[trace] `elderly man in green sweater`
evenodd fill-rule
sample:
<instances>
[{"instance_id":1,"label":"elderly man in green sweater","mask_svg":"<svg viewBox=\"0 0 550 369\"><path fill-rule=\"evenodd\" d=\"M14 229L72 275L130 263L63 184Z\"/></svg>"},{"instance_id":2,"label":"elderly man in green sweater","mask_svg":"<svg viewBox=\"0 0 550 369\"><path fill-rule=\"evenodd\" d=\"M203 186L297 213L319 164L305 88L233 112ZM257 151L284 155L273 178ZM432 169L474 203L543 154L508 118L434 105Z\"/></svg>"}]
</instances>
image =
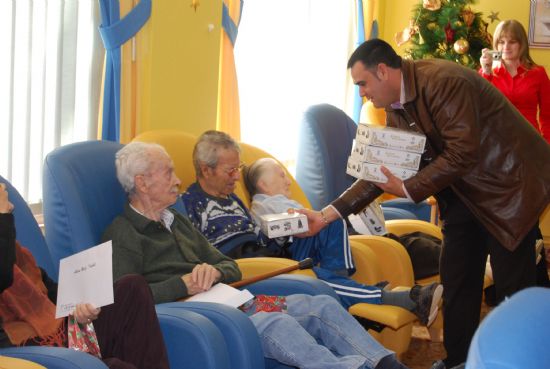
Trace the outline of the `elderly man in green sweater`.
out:
<instances>
[{"instance_id":1,"label":"elderly man in green sweater","mask_svg":"<svg viewBox=\"0 0 550 369\"><path fill-rule=\"evenodd\" d=\"M104 239L113 242L113 266L114 278L133 273L142 274L151 288L156 303L173 301L206 291L219 282L231 283L240 279L241 274L235 261L221 253L204 238L184 216L168 208L177 201L180 181L175 174L172 161L164 149L156 144L133 142L121 149L116 156L117 177L130 198L123 214L117 217L105 232ZM373 368L378 369L401 369L405 368L396 358L394 354L375 341L333 297L321 295L313 296L296 294L288 296L277 307L279 311L264 311L255 304L246 304L245 311L257 329L265 355L287 365L300 368L339 369Z\"/></svg>"}]
</instances>

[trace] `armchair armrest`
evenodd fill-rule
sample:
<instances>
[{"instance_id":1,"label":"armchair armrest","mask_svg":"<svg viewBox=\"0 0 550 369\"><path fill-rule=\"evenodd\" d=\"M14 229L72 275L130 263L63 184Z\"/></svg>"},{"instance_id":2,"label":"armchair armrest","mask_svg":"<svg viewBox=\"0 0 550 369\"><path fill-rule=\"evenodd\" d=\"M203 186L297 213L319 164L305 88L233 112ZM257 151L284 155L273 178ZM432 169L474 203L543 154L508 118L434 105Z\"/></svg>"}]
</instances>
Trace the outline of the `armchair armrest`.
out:
<instances>
[{"instance_id":1,"label":"armchair armrest","mask_svg":"<svg viewBox=\"0 0 550 369\"><path fill-rule=\"evenodd\" d=\"M219 330L223 337L231 365L231 368L248 369L264 368L264 356L260 341L258 337L256 329L246 314L237 309L217 303L195 302L174 302L158 305L167 310L183 310L199 314L210 320Z\"/></svg>"},{"instance_id":2,"label":"armchair armrest","mask_svg":"<svg viewBox=\"0 0 550 369\"><path fill-rule=\"evenodd\" d=\"M108 369L108 367L99 359L91 355L71 349L58 347L26 346L24 347L13 347L0 349L0 355L28 360L44 366L49 369Z\"/></svg>"},{"instance_id":3,"label":"armchair armrest","mask_svg":"<svg viewBox=\"0 0 550 369\"><path fill-rule=\"evenodd\" d=\"M229 356L223 335L213 322L201 315L194 312L181 309L171 309L162 305L157 305L156 309L168 354L170 367L175 368L198 369L208 368L217 369L229 369L230 365Z\"/></svg>"},{"instance_id":4,"label":"armchair armrest","mask_svg":"<svg viewBox=\"0 0 550 369\"><path fill-rule=\"evenodd\" d=\"M389 232L399 236L406 233L418 232L422 232L430 235L439 239L443 239L441 228L434 224L422 220L406 219L396 219L392 220L385 221L386 230Z\"/></svg>"},{"instance_id":5,"label":"armchair armrest","mask_svg":"<svg viewBox=\"0 0 550 369\"><path fill-rule=\"evenodd\" d=\"M275 257L256 257L252 258L247 258L237 259L236 261L242 273L242 278L244 279L254 277L265 273L274 271L295 265L297 263L295 260ZM301 275L317 278L312 269L305 269L303 270L297 270L288 274Z\"/></svg>"}]
</instances>

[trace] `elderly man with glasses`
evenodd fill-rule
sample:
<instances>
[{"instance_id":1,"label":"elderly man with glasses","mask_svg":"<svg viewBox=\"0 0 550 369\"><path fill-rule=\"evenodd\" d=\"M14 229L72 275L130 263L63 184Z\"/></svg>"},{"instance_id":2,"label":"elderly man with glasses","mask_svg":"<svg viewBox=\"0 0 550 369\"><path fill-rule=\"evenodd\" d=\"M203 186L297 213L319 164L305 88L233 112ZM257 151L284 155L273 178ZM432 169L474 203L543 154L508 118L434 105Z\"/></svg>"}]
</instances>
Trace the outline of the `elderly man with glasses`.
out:
<instances>
[{"instance_id":1,"label":"elderly man with glasses","mask_svg":"<svg viewBox=\"0 0 550 369\"><path fill-rule=\"evenodd\" d=\"M383 285L370 286L359 283L348 277L355 272L346 226L344 221L330 223L316 236L268 239L261 231L243 202L234 192L236 185L240 178L240 170L243 166L240 160L240 148L237 142L226 133L218 131L207 131L199 137L193 152L193 160L197 179L182 196L186 212L192 223L219 251L233 258L255 257L259 256L288 257L298 261L308 257L312 258L315 265L314 270L318 278L327 282L339 296L344 307L348 308L357 303L383 304L399 306L415 313L423 325L430 325L437 315L439 302L442 294L442 286L436 283L424 287L416 286L409 291L388 291L383 289Z\"/></svg>"}]
</instances>

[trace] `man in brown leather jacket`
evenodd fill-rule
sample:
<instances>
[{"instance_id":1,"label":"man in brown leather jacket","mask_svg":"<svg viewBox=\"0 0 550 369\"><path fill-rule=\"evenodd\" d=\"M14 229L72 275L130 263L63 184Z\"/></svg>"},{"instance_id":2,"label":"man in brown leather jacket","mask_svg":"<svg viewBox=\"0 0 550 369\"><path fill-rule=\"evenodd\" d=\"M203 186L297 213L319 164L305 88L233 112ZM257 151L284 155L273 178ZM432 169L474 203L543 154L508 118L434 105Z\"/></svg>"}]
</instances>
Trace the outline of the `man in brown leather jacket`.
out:
<instances>
[{"instance_id":1,"label":"man in brown leather jacket","mask_svg":"<svg viewBox=\"0 0 550 369\"><path fill-rule=\"evenodd\" d=\"M444 342L448 358L434 364L434 368L449 368L465 361L471 339L479 323L484 273L486 258L490 254L497 296L501 299L535 283L535 242L538 230L538 219L550 201L550 147L499 91L475 72L452 62L436 59L414 61L401 59L386 41L375 39L363 43L351 56L348 63L354 83L359 86L360 94L378 107L386 108L388 126L423 133L427 138L427 148L422 157L421 170L414 176L402 182L385 168L381 169L388 178L387 183L375 183L359 180L330 205L319 212L304 211L308 216L312 234L335 219L358 212L382 193L386 192L418 202L433 194L437 198L443 222L444 245L440 265L441 279L444 286Z\"/></svg>"}]
</instances>

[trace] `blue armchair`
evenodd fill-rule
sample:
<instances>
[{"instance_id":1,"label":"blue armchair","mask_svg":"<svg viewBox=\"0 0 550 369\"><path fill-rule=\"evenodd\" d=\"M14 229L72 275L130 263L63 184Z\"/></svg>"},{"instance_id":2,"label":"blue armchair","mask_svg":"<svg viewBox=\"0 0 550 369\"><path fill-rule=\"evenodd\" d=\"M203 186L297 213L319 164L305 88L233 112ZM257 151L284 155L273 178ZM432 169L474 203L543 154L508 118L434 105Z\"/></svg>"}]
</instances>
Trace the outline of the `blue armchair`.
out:
<instances>
[{"instance_id":1,"label":"blue armchair","mask_svg":"<svg viewBox=\"0 0 550 369\"><path fill-rule=\"evenodd\" d=\"M211 321L202 315L189 310L175 310L157 306L157 314L161 323L161 328L166 342L173 342L178 344L167 345L170 367L174 368L199 369L209 368L224 369L229 369L229 354L226 348L224 338L217 326ZM50 369L108 369L102 361L91 355L70 349L55 347L35 347L17 347L0 349L0 355L24 359L40 364Z\"/></svg>"},{"instance_id":2,"label":"blue armchair","mask_svg":"<svg viewBox=\"0 0 550 369\"><path fill-rule=\"evenodd\" d=\"M39 266L41 267L53 278L57 278L57 273L54 274L53 264L43 236L35 219L29 207L17 190L12 184L0 175L0 183L5 183L9 195L10 201L14 206L14 216L18 241L30 250L35 258ZM107 367L102 361L90 355L72 350L63 348L43 347L14 347L0 349L0 355L24 359L55 369L83 368L98 369L106 369Z\"/></svg>"},{"instance_id":3,"label":"blue armchair","mask_svg":"<svg viewBox=\"0 0 550 369\"><path fill-rule=\"evenodd\" d=\"M108 367L99 359L89 354L66 348L52 347L29 346L27 347L20 347L4 348L0 349L0 355L23 359L42 365L49 369L107 369Z\"/></svg>"},{"instance_id":4,"label":"blue armchair","mask_svg":"<svg viewBox=\"0 0 550 369\"><path fill-rule=\"evenodd\" d=\"M53 263L43 235L28 205L19 193L16 188L12 186L10 182L0 176L0 183L5 183L9 196L10 201L14 206L14 216L17 235L17 240L31 251L38 265L47 272L47 273L53 280L57 280L58 273L56 268Z\"/></svg>"},{"instance_id":5,"label":"blue armchair","mask_svg":"<svg viewBox=\"0 0 550 369\"><path fill-rule=\"evenodd\" d=\"M347 161L351 151L353 141L356 135L357 126L354 121L341 110L329 104L320 104L309 107L305 112L300 126L298 154L296 164L296 179L308 198L313 209L319 210L337 197L354 182L355 178L346 174Z\"/></svg>"},{"instance_id":6,"label":"blue armchair","mask_svg":"<svg viewBox=\"0 0 550 369\"><path fill-rule=\"evenodd\" d=\"M228 354L223 343L223 337L216 326L206 318L190 311L179 311L165 310L159 308L157 312L169 355L171 367L202 368L228 368L227 363ZM6 183L11 201L14 205L14 215L18 240L32 252L39 266L46 270L49 276L56 278L58 273L47 247L46 242L32 213L25 201L14 187L6 180L0 176L0 182ZM23 358L54 369L78 368L103 369L107 367L102 361L90 355L70 349L46 347L16 347L12 348L0 349L0 355Z\"/></svg>"},{"instance_id":7,"label":"blue armchair","mask_svg":"<svg viewBox=\"0 0 550 369\"><path fill-rule=\"evenodd\" d=\"M224 336L230 358L232 368L284 369L289 367L271 359L264 359L262 348L255 327L245 314L233 308L218 304L209 303L185 302L183 303L174 303L162 304L163 307L171 309L183 309L192 311L205 316L213 322L220 330ZM254 294L287 295L297 293L314 295L319 294L326 294L338 299L333 289L320 280L298 275L281 275L276 277L264 280L244 287Z\"/></svg>"},{"instance_id":8,"label":"blue armchair","mask_svg":"<svg viewBox=\"0 0 550 369\"><path fill-rule=\"evenodd\" d=\"M231 369L228 349L223 335L217 324L201 314L196 313L189 309L170 309L162 305L156 307L157 315L161 324L161 328L166 345L168 354L170 368L201 369L207 368L226 369Z\"/></svg>"},{"instance_id":9,"label":"blue armchair","mask_svg":"<svg viewBox=\"0 0 550 369\"><path fill-rule=\"evenodd\" d=\"M346 173L347 162L356 134L357 125L345 112L329 104L312 105L304 114L300 127L298 154L296 162L296 180L305 193L313 208L318 210L330 203L354 183L355 179ZM424 202L415 204L408 200L400 199L396 201L383 202L382 207L386 220L399 219L419 219L430 221L430 205Z\"/></svg>"},{"instance_id":10,"label":"blue armchair","mask_svg":"<svg viewBox=\"0 0 550 369\"><path fill-rule=\"evenodd\" d=\"M504 301L488 314L477 329L470 346L465 369L473 369L477 368L492 369L519 368L530 369L547 368L550 361L550 351L545 343L550 341L550 314L550 289L541 287L532 287L517 292L508 299Z\"/></svg>"}]
</instances>

